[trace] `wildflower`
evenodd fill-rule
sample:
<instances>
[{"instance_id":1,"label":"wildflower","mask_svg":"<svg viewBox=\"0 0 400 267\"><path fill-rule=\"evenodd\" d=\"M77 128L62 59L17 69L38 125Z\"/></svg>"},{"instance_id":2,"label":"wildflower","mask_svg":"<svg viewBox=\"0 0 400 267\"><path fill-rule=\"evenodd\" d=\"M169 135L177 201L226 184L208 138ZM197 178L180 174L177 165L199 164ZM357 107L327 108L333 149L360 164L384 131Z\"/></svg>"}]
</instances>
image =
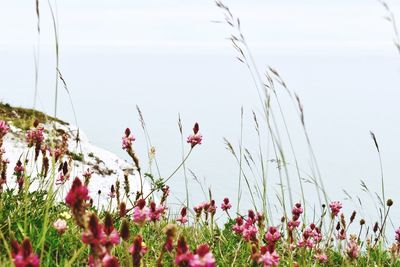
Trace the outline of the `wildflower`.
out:
<instances>
[{"instance_id":1,"label":"wildflower","mask_svg":"<svg viewBox=\"0 0 400 267\"><path fill-rule=\"evenodd\" d=\"M105 267L119 267L120 265L118 261L118 258L114 257L116 256L111 256L111 255L107 253L103 258L102 261L102 266Z\"/></svg>"},{"instance_id":2,"label":"wildflower","mask_svg":"<svg viewBox=\"0 0 400 267\"><path fill-rule=\"evenodd\" d=\"M180 267L184 267L189 266L189 264L193 257L193 255L189 250L189 248L184 237L182 235L178 240L176 248L176 254L175 261L176 265Z\"/></svg>"},{"instance_id":3,"label":"wildflower","mask_svg":"<svg viewBox=\"0 0 400 267\"><path fill-rule=\"evenodd\" d=\"M269 227L268 231L265 236L266 240L270 242L276 242L280 239L281 235L277 228L272 226L270 227Z\"/></svg>"},{"instance_id":4,"label":"wildflower","mask_svg":"<svg viewBox=\"0 0 400 267\"><path fill-rule=\"evenodd\" d=\"M104 233L102 225L101 224L100 225L97 217L94 213L90 215L88 225L88 229L83 233L82 234L82 242L86 244L94 245L98 245L105 237L105 233Z\"/></svg>"},{"instance_id":5,"label":"wildflower","mask_svg":"<svg viewBox=\"0 0 400 267\"><path fill-rule=\"evenodd\" d=\"M17 241L12 241L12 249L13 251L12 256L15 267L38 267L40 264L38 255L34 254L30 240L26 237L20 245Z\"/></svg>"},{"instance_id":6,"label":"wildflower","mask_svg":"<svg viewBox=\"0 0 400 267\"><path fill-rule=\"evenodd\" d=\"M187 216L187 211L186 207L183 207L180 212L180 216L175 220L179 222L182 224L184 224L188 221Z\"/></svg>"},{"instance_id":7,"label":"wildflower","mask_svg":"<svg viewBox=\"0 0 400 267\"><path fill-rule=\"evenodd\" d=\"M121 202L119 206L119 215L120 217L124 217L126 214L127 213L126 206L125 202Z\"/></svg>"},{"instance_id":8,"label":"wildflower","mask_svg":"<svg viewBox=\"0 0 400 267\"><path fill-rule=\"evenodd\" d=\"M243 225L244 221L242 217L238 217L235 219L236 223L232 228L232 229L235 233L240 234L243 232Z\"/></svg>"},{"instance_id":9,"label":"wildflower","mask_svg":"<svg viewBox=\"0 0 400 267\"><path fill-rule=\"evenodd\" d=\"M116 194L115 195L115 190L114 185L111 185L110 192L109 191L108 196L111 198L115 198Z\"/></svg>"},{"instance_id":10,"label":"wildflower","mask_svg":"<svg viewBox=\"0 0 400 267\"><path fill-rule=\"evenodd\" d=\"M163 247L165 250L171 252L173 249L173 240L175 237L177 229L176 225L172 224L168 224L164 229L164 233L166 234L166 240Z\"/></svg>"},{"instance_id":11,"label":"wildflower","mask_svg":"<svg viewBox=\"0 0 400 267\"><path fill-rule=\"evenodd\" d=\"M322 254L317 254L315 255L315 259L320 263L326 263L328 260L328 258L326 254L324 253L320 253Z\"/></svg>"},{"instance_id":12,"label":"wildflower","mask_svg":"<svg viewBox=\"0 0 400 267\"><path fill-rule=\"evenodd\" d=\"M61 219L57 219L53 224L53 226L57 231L59 234L63 234L68 228L67 223L65 220Z\"/></svg>"},{"instance_id":13,"label":"wildflower","mask_svg":"<svg viewBox=\"0 0 400 267\"><path fill-rule=\"evenodd\" d=\"M85 179L84 183L87 187L89 183L92 176L93 172L91 172L88 168L82 175Z\"/></svg>"},{"instance_id":14,"label":"wildflower","mask_svg":"<svg viewBox=\"0 0 400 267\"><path fill-rule=\"evenodd\" d=\"M395 237L396 241L400 244L400 227L396 230L395 231Z\"/></svg>"},{"instance_id":15,"label":"wildflower","mask_svg":"<svg viewBox=\"0 0 400 267\"><path fill-rule=\"evenodd\" d=\"M127 150L131 149L132 145L132 144L136 139L132 134L131 136L131 132L129 128L126 128L125 133L125 134L122 138L122 149Z\"/></svg>"},{"instance_id":16,"label":"wildflower","mask_svg":"<svg viewBox=\"0 0 400 267\"><path fill-rule=\"evenodd\" d=\"M196 215L196 219L200 219L203 209L203 205L201 204L194 206L193 209L195 211Z\"/></svg>"},{"instance_id":17,"label":"wildflower","mask_svg":"<svg viewBox=\"0 0 400 267\"><path fill-rule=\"evenodd\" d=\"M303 210L300 203L296 203L292 210L292 214L295 215L300 216L303 212Z\"/></svg>"},{"instance_id":18,"label":"wildflower","mask_svg":"<svg viewBox=\"0 0 400 267\"><path fill-rule=\"evenodd\" d=\"M148 211L149 220L153 222L158 221L160 220L162 215L164 214L166 209L165 205L161 204L157 207L154 201L153 200L150 204L149 213Z\"/></svg>"},{"instance_id":19,"label":"wildflower","mask_svg":"<svg viewBox=\"0 0 400 267\"><path fill-rule=\"evenodd\" d=\"M214 257L212 253L211 253L208 245L206 244L202 244L201 246L200 244L196 250L196 253L190 261L190 266L193 267L214 267L216 262Z\"/></svg>"},{"instance_id":20,"label":"wildflower","mask_svg":"<svg viewBox=\"0 0 400 267\"><path fill-rule=\"evenodd\" d=\"M350 259L355 259L359 256L360 250L360 248L358 244L357 243L357 237L355 236L351 236L349 242L348 241L346 252Z\"/></svg>"},{"instance_id":21,"label":"wildflower","mask_svg":"<svg viewBox=\"0 0 400 267\"><path fill-rule=\"evenodd\" d=\"M210 215L214 215L216 212L217 207L215 203L215 200L211 200L209 203L209 205L207 209L208 212L212 214Z\"/></svg>"},{"instance_id":22,"label":"wildflower","mask_svg":"<svg viewBox=\"0 0 400 267\"><path fill-rule=\"evenodd\" d=\"M6 134L9 132L9 127L5 121L1 120L0 121L0 138L1 138Z\"/></svg>"},{"instance_id":23,"label":"wildflower","mask_svg":"<svg viewBox=\"0 0 400 267\"><path fill-rule=\"evenodd\" d=\"M141 225L142 224L148 219L148 209L145 207L146 203L144 199L139 199L137 202L137 204L133 210L133 221Z\"/></svg>"},{"instance_id":24,"label":"wildflower","mask_svg":"<svg viewBox=\"0 0 400 267\"><path fill-rule=\"evenodd\" d=\"M111 215L108 213L106 213L104 221L104 234L105 234L102 239L101 242L106 248L108 251L109 253L113 245L116 245L120 243L120 237L118 231L114 228L113 223L113 221Z\"/></svg>"},{"instance_id":25,"label":"wildflower","mask_svg":"<svg viewBox=\"0 0 400 267\"><path fill-rule=\"evenodd\" d=\"M129 222L128 221L125 217L122 221L120 228L120 235L123 240L128 241L130 236Z\"/></svg>"},{"instance_id":26,"label":"wildflower","mask_svg":"<svg viewBox=\"0 0 400 267\"><path fill-rule=\"evenodd\" d=\"M140 263L143 256L147 251L147 248L143 241L142 237L141 235L137 235L134 239L133 244L129 249L129 253L132 255L133 265L135 267L140 267Z\"/></svg>"},{"instance_id":27,"label":"wildflower","mask_svg":"<svg viewBox=\"0 0 400 267\"><path fill-rule=\"evenodd\" d=\"M247 221L245 225L244 225L242 234L243 238L247 241L255 241L256 239L256 235L258 231L258 230L255 225L252 224L248 222Z\"/></svg>"},{"instance_id":28,"label":"wildflower","mask_svg":"<svg viewBox=\"0 0 400 267\"><path fill-rule=\"evenodd\" d=\"M337 201L334 201L329 204L329 206L331 211L332 217L333 217L337 216L340 211L342 207L342 206L341 202Z\"/></svg>"},{"instance_id":29,"label":"wildflower","mask_svg":"<svg viewBox=\"0 0 400 267\"><path fill-rule=\"evenodd\" d=\"M65 199L67 205L71 207L73 209L79 209L85 201L89 199L87 186L82 185L82 184L81 180L77 177L76 177Z\"/></svg>"},{"instance_id":30,"label":"wildflower","mask_svg":"<svg viewBox=\"0 0 400 267\"><path fill-rule=\"evenodd\" d=\"M229 210L232 206L230 203L229 198L224 198L222 205L221 203L221 208L224 212L225 211Z\"/></svg>"},{"instance_id":31,"label":"wildflower","mask_svg":"<svg viewBox=\"0 0 400 267\"><path fill-rule=\"evenodd\" d=\"M197 122L196 122L194 126L193 131L194 134L190 135L187 139L187 143L190 143L192 148L197 145L202 143L202 136L199 132L199 126Z\"/></svg>"},{"instance_id":32,"label":"wildflower","mask_svg":"<svg viewBox=\"0 0 400 267\"><path fill-rule=\"evenodd\" d=\"M262 263L264 267L277 266L279 265L279 255L274 250L271 254L269 251L266 251L265 253L261 255L259 259L259 263Z\"/></svg>"}]
</instances>

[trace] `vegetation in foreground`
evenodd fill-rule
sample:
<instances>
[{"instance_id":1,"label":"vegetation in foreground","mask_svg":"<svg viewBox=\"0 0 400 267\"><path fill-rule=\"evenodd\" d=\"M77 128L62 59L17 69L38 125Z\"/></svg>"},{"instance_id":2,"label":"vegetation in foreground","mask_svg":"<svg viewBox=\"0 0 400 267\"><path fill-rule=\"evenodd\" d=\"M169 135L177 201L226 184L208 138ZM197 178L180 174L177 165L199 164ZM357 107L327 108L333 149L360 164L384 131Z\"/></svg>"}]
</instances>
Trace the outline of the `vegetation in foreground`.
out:
<instances>
[{"instance_id":1,"label":"vegetation in foreground","mask_svg":"<svg viewBox=\"0 0 400 267\"><path fill-rule=\"evenodd\" d=\"M354 265L363 266L377 266L399 265L400 229L396 233L396 241L388 249L384 247L386 218L393 203L389 198L383 225L376 223L370 231L363 220L357 220L355 211L349 217L341 213L342 204L337 201L324 205L319 218L308 223L303 216L302 203L295 203L289 215L283 215L279 224L272 225L265 214L251 210L234 216L229 198L225 198L223 203L217 204L212 198L190 209L183 205L178 216L173 216L168 211L168 196L170 191L166 179L153 180L151 192L144 192L142 187L132 194L127 178L121 185L119 181L110 188L109 199L117 203L117 209L97 210L89 197L87 186L90 182L90 170L77 177L70 177L69 165L62 162L69 154L61 142L56 142L58 133L46 133L41 123L37 119L26 133L26 140L30 150L40 150L32 159L40 171L33 178L21 160L15 164L13 177L6 177L6 169L10 163L3 157L5 150L1 154L0 235L1 265L30 266L172 266L303 266L307 265L324 266ZM137 179L143 179L138 159L133 147L135 138L127 128L122 140L122 147L132 159L137 171ZM189 154L203 141L196 122L191 135L187 139ZM68 179L73 179L72 187L68 188L64 201L56 203L55 196ZM8 123L0 120L0 145L9 131ZM223 225L215 224L215 214L225 212L228 221ZM41 180L44 186L32 191L30 186L32 178ZM358 224L358 231L351 233L348 227Z\"/></svg>"}]
</instances>

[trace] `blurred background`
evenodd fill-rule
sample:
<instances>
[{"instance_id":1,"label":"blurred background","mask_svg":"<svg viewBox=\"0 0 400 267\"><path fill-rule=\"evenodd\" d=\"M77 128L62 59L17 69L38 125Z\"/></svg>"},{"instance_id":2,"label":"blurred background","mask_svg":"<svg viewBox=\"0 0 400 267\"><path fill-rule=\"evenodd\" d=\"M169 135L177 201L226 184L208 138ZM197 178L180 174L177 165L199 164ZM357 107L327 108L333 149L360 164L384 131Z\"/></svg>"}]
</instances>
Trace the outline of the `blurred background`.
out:
<instances>
[{"instance_id":1,"label":"blurred background","mask_svg":"<svg viewBox=\"0 0 400 267\"><path fill-rule=\"evenodd\" d=\"M146 146L136 110L136 104L141 108L149 130L162 174L167 177L181 161L181 140L177 122L179 112L183 123L185 136L190 134L194 122L198 122L205 141L195 149L187 164L203 183L205 188L211 187L218 202L226 196L236 199L239 168L235 160L225 148L223 137L228 138L237 147L240 139L240 109L244 109L243 144L252 151L257 151L258 145L252 119L252 109L261 117L261 106L250 76L245 66L238 61L228 39L232 31L226 24L213 22L224 19L223 14L213 1L128 1L71 0L51 2L58 24L59 48L59 67L70 91L76 109L78 124L94 144L127 158L121 148L121 138L126 127L130 127L137 138L135 145L142 159L146 163ZM400 200L397 191L400 161L400 57L393 43L394 33L390 23L383 18L388 14L378 1L368 0L320 0L242 1L228 0L224 2L241 21L242 30L261 72L270 66L277 70L291 89L297 92L304 106L305 120L328 193L332 199L348 199L343 189L351 196L370 199L360 186L361 178L372 191L380 192L380 172L378 156L369 133L370 129L376 134L381 149L388 197L392 197L397 204ZM0 0L0 100L18 106L33 107L35 90L35 55L38 68L37 108L52 115L54 111L56 60L53 22L47 1L40 1L40 38L37 33L37 20L34 1L18 1ZM311 164L294 106L285 99L285 92L280 92L289 127L293 135L294 146L301 168L307 170ZM58 117L73 124L74 119L67 93L59 82ZM177 203L185 198L183 172L179 172L171 181L171 188ZM197 202L204 200L204 195L189 173L191 200ZM400 17L400 2L390 1L391 10ZM316 197L312 185L306 185L310 201ZM297 180L293 180L295 200L300 200ZM248 208L249 195L244 188L243 208ZM359 201L347 201L350 209L360 207ZM272 176L270 182L275 189L279 178Z\"/></svg>"}]
</instances>

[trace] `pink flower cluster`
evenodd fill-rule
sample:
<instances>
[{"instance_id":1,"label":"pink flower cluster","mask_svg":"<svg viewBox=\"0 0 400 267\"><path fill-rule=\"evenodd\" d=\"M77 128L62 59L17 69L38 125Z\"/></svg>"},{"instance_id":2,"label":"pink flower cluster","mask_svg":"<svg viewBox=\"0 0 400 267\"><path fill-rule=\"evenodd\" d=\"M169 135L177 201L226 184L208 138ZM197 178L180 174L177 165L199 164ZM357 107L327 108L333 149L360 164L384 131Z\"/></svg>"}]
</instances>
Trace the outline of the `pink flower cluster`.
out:
<instances>
[{"instance_id":1,"label":"pink flower cluster","mask_svg":"<svg viewBox=\"0 0 400 267\"><path fill-rule=\"evenodd\" d=\"M31 243L29 239L30 238L25 238L21 244L14 240L11 244L12 249L12 253L11 254L15 267L38 267L40 264L39 257L33 251Z\"/></svg>"},{"instance_id":2,"label":"pink flower cluster","mask_svg":"<svg viewBox=\"0 0 400 267\"><path fill-rule=\"evenodd\" d=\"M338 201L334 201L329 204L329 205L332 216L332 218L337 216L339 213L342 207L342 206L341 202Z\"/></svg>"},{"instance_id":3,"label":"pink flower cluster","mask_svg":"<svg viewBox=\"0 0 400 267\"><path fill-rule=\"evenodd\" d=\"M221 209L224 211L228 211L232 206L230 203L229 198L224 198L223 203L221 205Z\"/></svg>"},{"instance_id":4,"label":"pink flower cluster","mask_svg":"<svg viewBox=\"0 0 400 267\"><path fill-rule=\"evenodd\" d=\"M313 223L311 223L310 226L305 229L304 230L302 234L302 239L298 241L298 247L301 247L312 248L317 244L321 242L322 238L322 234L320 229Z\"/></svg>"},{"instance_id":5,"label":"pink flower cluster","mask_svg":"<svg viewBox=\"0 0 400 267\"><path fill-rule=\"evenodd\" d=\"M43 134L44 130L43 126L39 125L37 125L36 128L28 130L26 134L26 142L27 142L29 147L31 147L37 144L41 144L44 139L44 135Z\"/></svg>"},{"instance_id":6,"label":"pink flower cluster","mask_svg":"<svg viewBox=\"0 0 400 267\"><path fill-rule=\"evenodd\" d=\"M61 219L57 219L53 224L53 226L60 235L64 233L68 228L67 223L65 220Z\"/></svg>"},{"instance_id":7,"label":"pink flower cluster","mask_svg":"<svg viewBox=\"0 0 400 267\"><path fill-rule=\"evenodd\" d=\"M303 212L303 210L301 206L301 203L296 203L292 210L292 219L287 223L289 238L290 236L290 243L293 243L294 239L293 237L293 233L294 229L298 227L300 225L300 221L299 220L300 216Z\"/></svg>"},{"instance_id":8,"label":"pink flower cluster","mask_svg":"<svg viewBox=\"0 0 400 267\"><path fill-rule=\"evenodd\" d=\"M272 253L266 250L265 249L263 254L263 250L262 248L262 252L258 262L263 264L264 267L278 266L280 258L276 251L273 251Z\"/></svg>"},{"instance_id":9,"label":"pink flower cluster","mask_svg":"<svg viewBox=\"0 0 400 267\"><path fill-rule=\"evenodd\" d=\"M71 187L65 199L66 204L71 208L73 212L78 211L82 209L86 200L89 200L88 190L87 187L82 184L81 180L77 177L76 177L73 182Z\"/></svg>"},{"instance_id":10,"label":"pink flower cluster","mask_svg":"<svg viewBox=\"0 0 400 267\"><path fill-rule=\"evenodd\" d=\"M9 127L7 123L5 121L1 120L0 121L0 138L1 138L9 132Z\"/></svg>"},{"instance_id":11,"label":"pink flower cluster","mask_svg":"<svg viewBox=\"0 0 400 267\"><path fill-rule=\"evenodd\" d=\"M82 242L86 244L90 245L91 251L89 258L89 266L102 266L99 264L106 262L115 262L116 258L111 256L111 252L114 245L120 244L120 238L118 233L113 226L112 220L111 218L107 219L107 217L104 225L99 223L97 216L95 214L91 214L89 218L88 227L85 232L82 233Z\"/></svg>"},{"instance_id":12,"label":"pink flower cluster","mask_svg":"<svg viewBox=\"0 0 400 267\"><path fill-rule=\"evenodd\" d=\"M350 259L357 259L359 255L360 251L360 247L357 242L357 238L355 237L353 237L348 241L347 246L346 252Z\"/></svg>"},{"instance_id":13,"label":"pink flower cluster","mask_svg":"<svg viewBox=\"0 0 400 267\"><path fill-rule=\"evenodd\" d=\"M207 244L202 244L197 247L195 254L193 254L190 250L185 240L182 236L178 241L176 248L176 253L175 262L177 266L182 267L212 267L216 266L216 261Z\"/></svg>"},{"instance_id":14,"label":"pink flower cluster","mask_svg":"<svg viewBox=\"0 0 400 267\"><path fill-rule=\"evenodd\" d=\"M212 201L207 201L199 204L193 207L193 211L194 210L196 215L196 219L198 220L202 217L201 216L203 212L205 215L205 221L207 221L210 213L211 216L214 216L216 212L217 208L216 204L214 200L210 200Z\"/></svg>"},{"instance_id":15,"label":"pink flower cluster","mask_svg":"<svg viewBox=\"0 0 400 267\"><path fill-rule=\"evenodd\" d=\"M187 141L187 143L191 144L191 146L192 148L197 145L202 143L203 136L199 133L199 124L196 122L193 128L193 134L188 136Z\"/></svg>"},{"instance_id":16,"label":"pink flower cluster","mask_svg":"<svg viewBox=\"0 0 400 267\"><path fill-rule=\"evenodd\" d=\"M242 219L244 218L240 216L236 218L236 223L232 228L233 231L238 234L241 234L243 238L247 241L256 241L257 239L256 235L257 237L258 230L256 226L257 219L253 210L249 210L248 213L247 219Z\"/></svg>"},{"instance_id":17,"label":"pink flower cluster","mask_svg":"<svg viewBox=\"0 0 400 267\"><path fill-rule=\"evenodd\" d=\"M150 202L150 207L146 207L146 201L143 199L139 199L136 204L136 205L133 209L133 221L138 224L141 225L145 223L147 221L153 221L151 222L159 221L163 215L164 215L167 208L164 204L160 204L157 206L154 201Z\"/></svg>"},{"instance_id":18,"label":"pink flower cluster","mask_svg":"<svg viewBox=\"0 0 400 267\"><path fill-rule=\"evenodd\" d=\"M132 147L132 143L137 139L131 134L131 130L128 128L126 128L125 133L125 134L122 138L122 149L127 150L131 149Z\"/></svg>"},{"instance_id":19,"label":"pink flower cluster","mask_svg":"<svg viewBox=\"0 0 400 267\"><path fill-rule=\"evenodd\" d=\"M180 214L176 220L177 221L181 223L182 224L184 224L188 222L187 214L187 210L186 207L183 207L180 212Z\"/></svg>"},{"instance_id":20,"label":"pink flower cluster","mask_svg":"<svg viewBox=\"0 0 400 267\"><path fill-rule=\"evenodd\" d=\"M395 230L395 239L400 245L400 226L399 228Z\"/></svg>"}]
</instances>

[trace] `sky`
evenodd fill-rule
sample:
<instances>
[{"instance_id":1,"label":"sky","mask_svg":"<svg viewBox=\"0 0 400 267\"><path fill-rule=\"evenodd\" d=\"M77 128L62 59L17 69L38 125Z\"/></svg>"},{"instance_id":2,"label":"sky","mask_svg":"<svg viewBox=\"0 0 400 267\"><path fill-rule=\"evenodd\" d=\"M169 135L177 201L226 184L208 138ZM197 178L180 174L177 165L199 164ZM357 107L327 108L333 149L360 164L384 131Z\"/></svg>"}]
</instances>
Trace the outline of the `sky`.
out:
<instances>
[{"instance_id":1,"label":"sky","mask_svg":"<svg viewBox=\"0 0 400 267\"><path fill-rule=\"evenodd\" d=\"M120 139L124 129L129 126L138 137L137 148L143 156L146 151L136 113L136 104L142 108L157 150L163 174L173 170L180 158L180 139L176 124L179 112L183 120L186 133L190 133L193 122L199 121L205 142L190 158L190 167L216 191L234 197L236 193L238 169L235 162L226 150L222 138L226 137L238 145L240 134L240 110L243 105L245 112L244 144L254 151L257 147L251 120L253 110L260 115L260 104L247 69L235 59L236 54L227 39L231 32L227 25L213 22L223 19L223 15L212 1L183 0L179 1L68 1L51 2L57 12L60 48L60 68L67 83L77 112L79 125L94 143L125 157L120 147ZM278 70L288 85L299 94L303 102L308 129L329 193L344 198L343 189L354 195L364 195L359 186L361 178L378 191L380 173L376 153L369 134L370 129L375 132L380 142L389 194L396 195L399 160L400 134L399 119L400 57L393 44L393 29L384 18L386 14L379 2L371 0L345 0L327 1L323 0L237 1L224 1L236 16L240 17L243 32L262 74L269 65ZM47 1L40 1L41 13L41 33L38 41L34 1L18 1L0 0L0 100L16 105L32 107L34 91L34 55L39 46L38 109L53 114L55 66L54 33ZM283 100L301 166L308 170L310 162L293 108L287 100ZM74 119L67 94L60 88L58 116L73 123ZM172 181L178 199L183 197L182 172ZM194 201L200 201L203 197L196 183L191 180ZM389 1L393 11L400 17L400 2Z\"/></svg>"}]
</instances>

